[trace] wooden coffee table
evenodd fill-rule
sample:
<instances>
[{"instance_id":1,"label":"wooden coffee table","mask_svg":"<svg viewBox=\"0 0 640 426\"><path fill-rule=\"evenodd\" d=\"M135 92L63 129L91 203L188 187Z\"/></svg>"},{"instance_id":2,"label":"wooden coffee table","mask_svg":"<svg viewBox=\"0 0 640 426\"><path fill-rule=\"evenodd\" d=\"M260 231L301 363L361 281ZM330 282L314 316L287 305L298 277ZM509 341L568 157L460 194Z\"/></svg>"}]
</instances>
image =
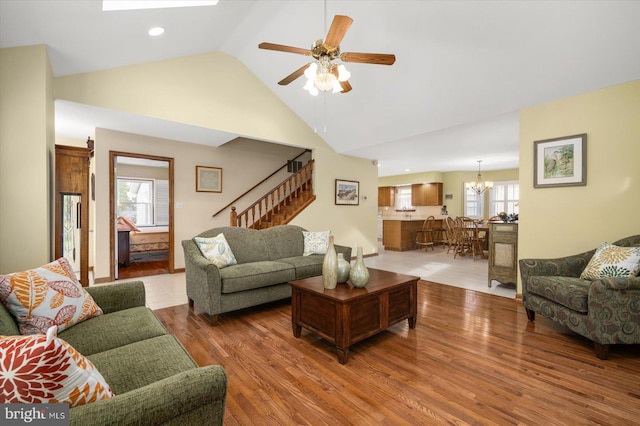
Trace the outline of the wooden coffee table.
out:
<instances>
[{"instance_id":1,"label":"wooden coffee table","mask_svg":"<svg viewBox=\"0 0 640 426\"><path fill-rule=\"evenodd\" d=\"M370 278L366 288L355 288L349 283L337 285L336 289L330 290L324 288L321 275L288 283L292 286L292 323L293 333L296 338L300 337L302 328L309 330L336 345L338 360L342 365L348 362L349 348L353 344L378 333L397 323L407 319L410 328L415 328L417 317L417 277L369 268Z\"/></svg>"}]
</instances>

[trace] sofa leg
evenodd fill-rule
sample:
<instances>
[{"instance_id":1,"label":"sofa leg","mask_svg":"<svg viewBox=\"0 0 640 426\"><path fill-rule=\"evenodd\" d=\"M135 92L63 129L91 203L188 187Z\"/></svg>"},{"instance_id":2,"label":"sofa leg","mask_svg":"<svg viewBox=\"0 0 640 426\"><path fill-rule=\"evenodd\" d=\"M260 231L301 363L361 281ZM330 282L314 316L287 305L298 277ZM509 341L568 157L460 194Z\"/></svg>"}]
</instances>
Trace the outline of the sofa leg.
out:
<instances>
[{"instance_id":1,"label":"sofa leg","mask_svg":"<svg viewBox=\"0 0 640 426\"><path fill-rule=\"evenodd\" d=\"M608 344L601 344L597 342L594 341L594 349L597 357L602 360L607 360L608 358L608 354L610 345Z\"/></svg>"},{"instance_id":2,"label":"sofa leg","mask_svg":"<svg viewBox=\"0 0 640 426\"><path fill-rule=\"evenodd\" d=\"M527 308L525 308L526 310L527 317L529 321L535 321L535 311L531 310Z\"/></svg>"},{"instance_id":3,"label":"sofa leg","mask_svg":"<svg viewBox=\"0 0 640 426\"><path fill-rule=\"evenodd\" d=\"M194 307L194 300L190 298L188 300L188 305L190 309L193 309Z\"/></svg>"},{"instance_id":4,"label":"sofa leg","mask_svg":"<svg viewBox=\"0 0 640 426\"><path fill-rule=\"evenodd\" d=\"M218 314L211 315L204 313L205 316L209 321L212 326L214 326L218 325Z\"/></svg>"}]
</instances>

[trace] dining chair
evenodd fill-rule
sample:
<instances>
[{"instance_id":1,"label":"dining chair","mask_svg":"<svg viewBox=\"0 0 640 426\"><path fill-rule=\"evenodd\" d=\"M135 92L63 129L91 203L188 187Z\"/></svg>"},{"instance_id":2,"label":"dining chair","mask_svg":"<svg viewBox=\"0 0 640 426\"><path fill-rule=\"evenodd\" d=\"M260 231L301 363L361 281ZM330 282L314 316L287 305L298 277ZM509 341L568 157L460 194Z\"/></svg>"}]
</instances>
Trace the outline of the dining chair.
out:
<instances>
[{"instance_id":1,"label":"dining chair","mask_svg":"<svg viewBox=\"0 0 640 426\"><path fill-rule=\"evenodd\" d=\"M435 217L433 216L428 216L423 223L422 229L417 231L415 244L419 246L424 246L426 251L429 246L433 249L431 250L434 251L434 239Z\"/></svg>"},{"instance_id":2,"label":"dining chair","mask_svg":"<svg viewBox=\"0 0 640 426\"><path fill-rule=\"evenodd\" d=\"M479 233L478 224L475 220L467 217L462 218L464 229L464 236L466 240L474 261L476 256L478 255L482 256L483 254L482 245Z\"/></svg>"},{"instance_id":3,"label":"dining chair","mask_svg":"<svg viewBox=\"0 0 640 426\"><path fill-rule=\"evenodd\" d=\"M451 216L447 216L444 221L444 226L447 240L446 243L448 247L447 254L449 254L450 250L456 246L456 237L454 228L455 224L455 220Z\"/></svg>"}]
</instances>

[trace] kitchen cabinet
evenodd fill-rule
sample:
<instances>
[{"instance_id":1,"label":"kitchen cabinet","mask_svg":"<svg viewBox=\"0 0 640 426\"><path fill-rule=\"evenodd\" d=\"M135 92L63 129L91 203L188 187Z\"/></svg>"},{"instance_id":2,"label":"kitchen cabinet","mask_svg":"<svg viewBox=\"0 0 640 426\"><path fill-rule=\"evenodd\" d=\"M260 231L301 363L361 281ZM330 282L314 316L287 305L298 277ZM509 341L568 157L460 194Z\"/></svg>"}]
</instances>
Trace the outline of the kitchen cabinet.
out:
<instances>
[{"instance_id":1,"label":"kitchen cabinet","mask_svg":"<svg viewBox=\"0 0 640 426\"><path fill-rule=\"evenodd\" d=\"M488 286L491 287L493 279L503 283L511 283L516 284L517 278L518 254L517 256L518 233L518 224L514 223L490 223L489 236L489 255L488 278Z\"/></svg>"},{"instance_id":2,"label":"kitchen cabinet","mask_svg":"<svg viewBox=\"0 0 640 426\"><path fill-rule=\"evenodd\" d=\"M438 182L432 183L412 184L412 206L439 206L443 204L443 194L442 183Z\"/></svg>"},{"instance_id":3,"label":"kitchen cabinet","mask_svg":"<svg viewBox=\"0 0 640 426\"><path fill-rule=\"evenodd\" d=\"M383 187L378 187L378 207L393 207L395 204L395 192L396 188L393 186L387 186Z\"/></svg>"}]
</instances>

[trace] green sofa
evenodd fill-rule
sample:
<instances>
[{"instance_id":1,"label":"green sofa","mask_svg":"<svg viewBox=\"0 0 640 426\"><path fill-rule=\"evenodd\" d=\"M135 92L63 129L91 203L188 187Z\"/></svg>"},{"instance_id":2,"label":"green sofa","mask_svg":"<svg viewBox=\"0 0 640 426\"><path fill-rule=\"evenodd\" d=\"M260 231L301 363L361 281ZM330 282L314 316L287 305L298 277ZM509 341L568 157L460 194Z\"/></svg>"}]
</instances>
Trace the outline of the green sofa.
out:
<instances>
[{"instance_id":1,"label":"green sofa","mask_svg":"<svg viewBox=\"0 0 640 426\"><path fill-rule=\"evenodd\" d=\"M181 425L192 424L222 425L225 407L227 379L222 366L199 367L174 336L169 335L154 313L145 306L145 291L142 281L89 287L86 289L105 314L84 321L60 332L58 336L84 355L95 365L115 394L112 398L70 408L70 425L147 425L170 424ZM12 315L0 303L0 335L18 335L19 331Z\"/></svg>"},{"instance_id":2,"label":"green sofa","mask_svg":"<svg viewBox=\"0 0 640 426\"><path fill-rule=\"evenodd\" d=\"M536 312L559 323L577 333L593 341L596 356L601 359L608 359L609 344L640 344L640 276L628 277L604 278L593 280L579 278L597 249L588 252L555 259L519 259L523 290L523 301L529 321L534 321ZM640 247L640 234L615 241L613 245L626 247Z\"/></svg>"},{"instance_id":3,"label":"green sofa","mask_svg":"<svg viewBox=\"0 0 640 426\"><path fill-rule=\"evenodd\" d=\"M219 227L203 232L195 237L211 238L223 233L237 261L236 265L219 268L203 256L194 239L182 241L185 259L186 281L186 289L190 307L195 306L204 311L213 325L217 323L219 314L291 297L290 281L321 275L324 255L316 254L303 257L304 245L303 228L293 225L282 225L260 230L237 227ZM336 253L343 253L345 260L351 260L351 247L335 245Z\"/></svg>"}]
</instances>

